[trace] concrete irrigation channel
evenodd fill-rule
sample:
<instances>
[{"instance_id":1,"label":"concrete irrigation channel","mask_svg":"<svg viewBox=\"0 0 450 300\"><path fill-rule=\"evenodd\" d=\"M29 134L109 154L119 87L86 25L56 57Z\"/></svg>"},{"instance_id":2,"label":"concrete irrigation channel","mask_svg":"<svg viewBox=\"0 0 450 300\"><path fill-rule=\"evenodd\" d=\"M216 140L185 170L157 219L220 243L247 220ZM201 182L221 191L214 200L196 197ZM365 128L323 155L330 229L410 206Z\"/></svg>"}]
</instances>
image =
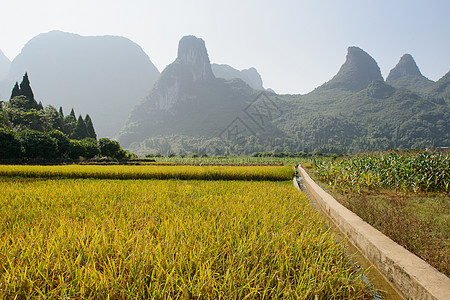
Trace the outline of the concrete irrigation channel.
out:
<instances>
[{"instance_id":1,"label":"concrete irrigation channel","mask_svg":"<svg viewBox=\"0 0 450 300\"><path fill-rule=\"evenodd\" d=\"M382 290L381 296L385 299L450 299L450 279L446 276L418 257L399 245L364 221L359 217L339 203L314 182L304 169L298 166L298 178L294 178L294 185L299 189L304 190L319 213L326 216L329 225L333 230L339 240L344 242L346 249L354 260L355 258L359 265L369 270L365 273L376 290ZM379 297L375 293L375 298Z\"/></svg>"}]
</instances>

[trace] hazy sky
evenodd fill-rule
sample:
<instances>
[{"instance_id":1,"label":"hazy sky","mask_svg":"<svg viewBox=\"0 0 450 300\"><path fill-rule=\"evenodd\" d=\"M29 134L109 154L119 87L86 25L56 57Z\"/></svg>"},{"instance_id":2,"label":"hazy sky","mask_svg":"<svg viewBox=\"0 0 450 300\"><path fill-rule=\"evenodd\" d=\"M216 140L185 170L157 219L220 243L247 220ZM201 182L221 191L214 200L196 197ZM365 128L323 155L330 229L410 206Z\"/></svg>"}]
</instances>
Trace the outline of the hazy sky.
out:
<instances>
[{"instance_id":1,"label":"hazy sky","mask_svg":"<svg viewBox=\"0 0 450 300\"><path fill-rule=\"evenodd\" d=\"M261 75L266 88L270 87L279 93L306 93L330 79L337 72L344 61L348 46L359 46L377 60L385 78L404 53L412 54L424 75L433 80L437 80L450 70L450 0L308 0L272 0L181 1L123 0L0 0L0 48L11 61L28 40L40 33L57 30L86 35L118 35L127 37L141 46L160 71L176 58L178 40L183 36L192 34L205 40L211 62L228 64L239 69L255 67Z\"/></svg>"}]
</instances>

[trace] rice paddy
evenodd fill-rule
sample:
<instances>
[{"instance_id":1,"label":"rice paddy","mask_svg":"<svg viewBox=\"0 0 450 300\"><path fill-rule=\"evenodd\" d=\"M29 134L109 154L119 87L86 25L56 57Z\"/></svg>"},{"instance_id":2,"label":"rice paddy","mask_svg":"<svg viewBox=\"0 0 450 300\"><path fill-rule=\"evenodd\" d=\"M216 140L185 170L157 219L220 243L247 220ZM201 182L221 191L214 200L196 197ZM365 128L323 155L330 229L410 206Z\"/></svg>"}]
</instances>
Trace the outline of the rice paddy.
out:
<instances>
[{"instance_id":1,"label":"rice paddy","mask_svg":"<svg viewBox=\"0 0 450 300\"><path fill-rule=\"evenodd\" d=\"M230 172L245 180L213 180L204 174L197 177L209 180L180 180L181 174L174 171L177 179L163 180L132 179L137 177L156 178L147 166L118 169L101 166L65 166L43 167L13 166L7 173L1 165L0 193L0 299L51 298L102 299L328 299L363 299L373 297L370 286L362 279L363 272L357 271L342 246L338 244L324 222L310 206L306 197L294 189L291 182L283 179L293 168L272 169L268 167L251 171L237 167L224 168L221 174L227 179L231 178ZM278 181L263 181L260 171L277 173L268 177ZM79 172L85 177L102 179L67 179ZM195 168L180 173L205 172Z\"/></svg>"},{"instance_id":2,"label":"rice paddy","mask_svg":"<svg viewBox=\"0 0 450 300\"><path fill-rule=\"evenodd\" d=\"M294 172L293 166L200 166L178 165L146 165L142 166L108 165L61 165L51 166L29 165L0 165L0 176L11 177L34 178L49 178L68 179L81 178L104 179L158 179L209 180L258 180L281 181L290 180Z\"/></svg>"}]
</instances>

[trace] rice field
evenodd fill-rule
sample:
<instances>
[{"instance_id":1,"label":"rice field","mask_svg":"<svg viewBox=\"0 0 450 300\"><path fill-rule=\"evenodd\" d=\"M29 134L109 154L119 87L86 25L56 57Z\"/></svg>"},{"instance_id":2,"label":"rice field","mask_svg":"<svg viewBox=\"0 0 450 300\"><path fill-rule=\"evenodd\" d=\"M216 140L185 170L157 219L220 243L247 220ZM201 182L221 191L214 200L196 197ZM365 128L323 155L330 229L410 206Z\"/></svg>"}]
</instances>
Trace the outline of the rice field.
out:
<instances>
[{"instance_id":1,"label":"rice field","mask_svg":"<svg viewBox=\"0 0 450 300\"><path fill-rule=\"evenodd\" d=\"M59 179L49 172L51 179L28 174L22 177L0 177L0 299L50 298L103 299L338 299L360 299L373 298L370 287L363 279L363 272L357 271L342 246L338 244L324 222L310 206L306 197L293 188L291 181L173 180Z\"/></svg>"},{"instance_id":2,"label":"rice field","mask_svg":"<svg viewBox=\"0 0 450 300\"><path fill-rule=\"evenodd\" d=\"M69 179L81 178L104 179L169 179L198 180L260 180L279 181L290 180L294 174L294 170L293 166L199 166L177 165L78 165L71 165L42 166L38 165L0 165L0 176L10 177L33 178L46 178Z\"/></svg>"}]
</instances>

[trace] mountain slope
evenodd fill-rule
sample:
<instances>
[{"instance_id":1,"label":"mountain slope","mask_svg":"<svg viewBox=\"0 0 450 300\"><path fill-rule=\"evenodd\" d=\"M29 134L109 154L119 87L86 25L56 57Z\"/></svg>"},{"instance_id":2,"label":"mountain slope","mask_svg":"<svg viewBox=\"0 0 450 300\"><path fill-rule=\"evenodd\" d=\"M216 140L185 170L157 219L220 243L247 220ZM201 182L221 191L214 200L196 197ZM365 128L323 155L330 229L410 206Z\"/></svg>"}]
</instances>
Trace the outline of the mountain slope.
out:
<instances>
[{"instance_id":1,"label":"mountain slope","mask_svg":"<svg viewBox=\"0 0 450 300\"><path fill-rule=\"evenodd\" d=\"M0 80L4 79L6 76L8 74L11 62L10 61L4 54L0 49Z\"/></svg>"},{"instance_id":2,"label":"mountain slope","mask_svg":"<svg viewBox=\"0 0 450 300\"><path fill-rule=\"evenodd\" d=\"M36 36L26 44L19 55L13 60L8 77L11 83L18 80L26 71L33 79L33 88L42 102L54 105L61 105L67 110L73 107L78 113L84 114L89 113L96 122L96 127L99 137L115 135L125 122L127 116L133 105L143 97L151 88L159 75L158 71L140 46L123 37L109 36L86 37L58 31L53 31ZM9 91L13 88L11 84Z\"/></svg>"},{"instance_id":3,"label":"mountain slope","mask_svg":"<svg viewBox=\"0 0 450 300\"><path fill-rule=\"evenodd\" d=\"M449 71L441 78L436 82L428 89L428 93L433 96L441 98L448 101L450 100L450 71Z\"/></svg>"},{"instance_id":4,"label":"mountain slope","mask_svg":"<svg viewBox=\"0 0 450 300\"><path fill-rule=\"evenodd\" d=\"M413 58L410 54L404 54L401 58L398 63L390 72L386 79L386 83L393 86L406 88L412 91L418 92L422 92L433 85L434 82L422 75L416 63Z\"/></svg>"},{"instance_id":5,"label":"mountain slope","mask_svg":"<svg viewBox=\"0 0 450 300\"><path fill-rule=\"evenodd\" d=\"M247 136L256 134L256 128L260 125L253 120L250 113L244 113L251 110L248 107L259 93L251 88L243 81L239 79L226 80L221 78L216 78L213 74L204 41L193 36L185 36L179 41L178 55L175 61L166 67L155 85L148 95L132 110L126 125L121 131L119 137L119 142L126 147L133 143L138 144L143 142L149 146L156 137L180 136L186 139L208 139L219 141L234 128L241 133L243 128ZM264 131L273 135L283 136L283 133L266 121ZM224 141L217 143L218 147L224 147ZM224 149L218 149L219 153L224 153ZM136 145L131 147L136 153ZM240 130L235 126L241 126Z\"/></svg>"},{"instance_id":6,"label":"mountain slope","mask_svg":"<svg viewBox=\"0 0 450 300\"><path fill-rule=\"evenodd\" d=\"M400 147L405 148L430 148L450 144L450 105L440 98L447 92L450 76L446 75L438 82L431 85L427 92L422 88L420 94L401 86L397 88L388 84L382 80L377 64L369 55L359 48L350 47L346 61L332 80L306 95L286 95L281 98L288 104L284 107L285 115L275 122L280 130L297 141L300 149L325 148L332 152L342 148L351 153L368 150L383 150ZM405 78L428 83L426 78L422 76L411 56L404 56L399 64L390 72L390 82L400 82Z\"/></svg>"},{"instance_id":7,"label":"mountain slope","mask_svg":"<svg viewBox=\"0 0 450 300\"><path fill-rule=\"evenodd\" d=\"M240 79L226 80L212 76L208 55L203 40L190 36L181 39L177 59L164 70L151 92L134 108L119 137L120 143L137 154L144 155L151 152L169 153L248 154L255 152L306 152L351 153L368 150L384 150L392 148L424 148L450 144L450 104L435 96L416 93L405 88L397 88L384 82L376 61L361 49L354 47L349 48L346 60L336 75L329 81L307 95L279 95L255 91ZM435 95L443 95L448 89L447 76L433 85Z\"/></svg>"},{"instance_id":8,"label":"mountain slope","mask_svg":"<svg viewBox=\"0 0 450 300\"><path fill-rule=\"evenodd\" d=\"M398 89L388 85L381 81L375 81L369 87L357 93L351 93L345 90L335 89L314 92L303 96L298 95L284 96L284 100L289 103L284 118L290 121L276 120L278 128L288 135L296 139L301 148L307 148L311 150L322 147L326 149L333 148L344 149L351 153L368 150L383 150L400 147L405 148L422 148L445 145L450 143L449 133L450 129L450 109L448 104L440 104L431 99L402 88Z\"/></svg>"},{"instance_id":9,"label":"mountain slope","mask_svg":"<svg viewBox=\"0 0 450 300\"><path fill-rule=\"evenodd\" d=\"M262 79L258 71L254 68L245 69L241 71L235 69L228 65L224 64L211 64L212 70L215 76L219 78L229 79L238 78L242 80L248 84L252 88L258 90L264 90Z\"/></svg>"}]
</instances>

